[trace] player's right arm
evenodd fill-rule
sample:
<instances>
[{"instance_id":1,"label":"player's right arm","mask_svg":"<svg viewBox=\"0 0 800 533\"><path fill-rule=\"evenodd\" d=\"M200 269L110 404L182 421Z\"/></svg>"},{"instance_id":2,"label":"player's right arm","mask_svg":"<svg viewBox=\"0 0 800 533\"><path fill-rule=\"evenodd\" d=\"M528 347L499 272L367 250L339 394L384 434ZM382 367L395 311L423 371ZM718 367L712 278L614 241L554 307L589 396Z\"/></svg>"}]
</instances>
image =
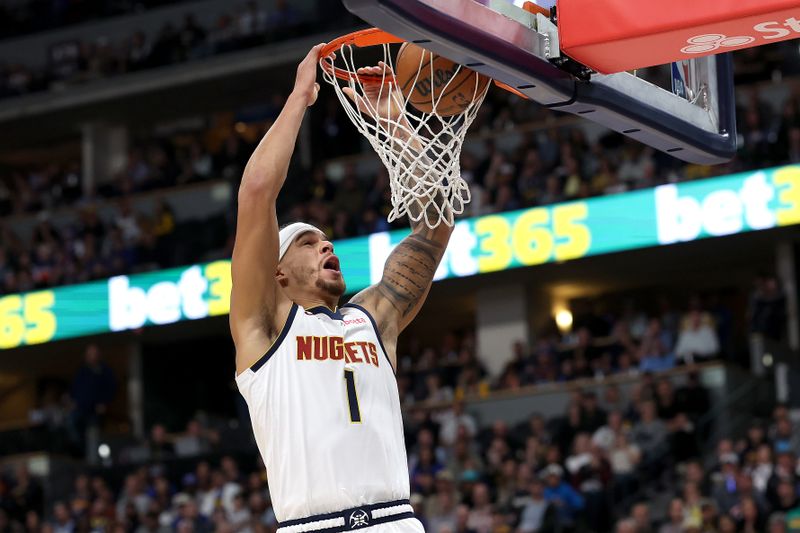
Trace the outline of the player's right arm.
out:
<instances>
[{"instance_id":1,"label":"player's right arm","mask_svg":"<svg viewBox=\"0 0 800 533\"><path fill-rule=\"evenodd\" d=\"M238 193L238 220L232 260L232 284L230 322L231 332L236 348L236 360L237 374L252 366L268 349L280 332L291 308L291 303L279 288L275 276L279 258L279 231L276 210L276 200L285 180L297 137L306 109L316 101L319 86L316 82L316 71L321 44L314 47L298 66L295 87L275 122L256 148L246 166Z\"/></svg>"}]
</instances>

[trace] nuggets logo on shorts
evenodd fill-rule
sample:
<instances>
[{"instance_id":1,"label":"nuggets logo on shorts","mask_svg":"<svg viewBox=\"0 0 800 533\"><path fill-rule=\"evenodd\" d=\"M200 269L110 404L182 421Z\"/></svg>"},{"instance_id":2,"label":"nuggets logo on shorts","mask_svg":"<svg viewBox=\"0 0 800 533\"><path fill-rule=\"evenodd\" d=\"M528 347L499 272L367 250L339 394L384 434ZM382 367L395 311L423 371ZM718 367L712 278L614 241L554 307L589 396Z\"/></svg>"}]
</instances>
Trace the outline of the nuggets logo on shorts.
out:
<instances>
[{"instance_id":1,"label":"nuggets logo on shorts","mask_svg":"<svg viewBox=\"0 0 800 533\"><path fill-rule=\"evenodd\" d=\"M363 509L359 509L352 512L349 518L349 525L350 529L354 529L360 527L365 527L369 525L369 515Z\"/></svg>"}]
</instances>

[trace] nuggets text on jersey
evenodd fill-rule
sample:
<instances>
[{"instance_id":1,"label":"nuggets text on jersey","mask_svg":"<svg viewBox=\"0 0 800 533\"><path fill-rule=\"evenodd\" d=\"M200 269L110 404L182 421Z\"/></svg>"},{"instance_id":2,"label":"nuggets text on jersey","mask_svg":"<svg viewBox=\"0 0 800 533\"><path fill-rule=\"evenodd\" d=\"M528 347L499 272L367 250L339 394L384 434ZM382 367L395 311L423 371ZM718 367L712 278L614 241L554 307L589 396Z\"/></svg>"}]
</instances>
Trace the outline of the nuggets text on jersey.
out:
<instances>
[{"instance_id":1,"label":"nuggets text on jersey","mask_svg":"<svg viewBox=\"0 0 800 533\"><path fill-rule=\"evenodd\" d=\"M346 341L340 336L296 336L297 360L315 360L320 361L331 360L335 361L344 359L346 363L366 363L379 367L379 359L376 345L372 342L366 341Z\"/></svg>"}]
</instances>

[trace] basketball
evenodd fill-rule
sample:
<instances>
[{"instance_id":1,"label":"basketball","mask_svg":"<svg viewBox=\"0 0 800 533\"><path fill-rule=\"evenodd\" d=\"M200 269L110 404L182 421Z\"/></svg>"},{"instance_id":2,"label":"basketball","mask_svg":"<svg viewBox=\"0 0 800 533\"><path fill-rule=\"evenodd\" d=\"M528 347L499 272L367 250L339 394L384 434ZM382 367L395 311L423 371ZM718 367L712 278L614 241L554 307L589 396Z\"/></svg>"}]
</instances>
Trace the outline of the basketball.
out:
<instances>
[{"instance_id":1,"label":"basketball","mask_svg":"<svg viewBox=\"0 0 800 533\"><path fill-rule=\"evenodd\" d=\"M489 78L412 43L404 43L397 53L395 65L395 74L404 97L418 110L428 113L435 111L439 116L451 116L463 112L484 90L489 81Z\"/></svg>"}]
</instances>

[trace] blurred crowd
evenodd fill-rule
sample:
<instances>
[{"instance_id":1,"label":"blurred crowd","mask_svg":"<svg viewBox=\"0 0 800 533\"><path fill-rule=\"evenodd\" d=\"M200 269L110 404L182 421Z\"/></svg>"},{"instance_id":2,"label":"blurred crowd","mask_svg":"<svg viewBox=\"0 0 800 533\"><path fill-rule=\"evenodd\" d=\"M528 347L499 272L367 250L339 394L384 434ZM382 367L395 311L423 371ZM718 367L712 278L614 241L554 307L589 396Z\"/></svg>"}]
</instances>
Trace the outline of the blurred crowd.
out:
<instances>
[{"instance_id":1,"label":"blurred crowd","mask_svg":"<svg viewBox=\"0 0 800 533\"><path fill-rule=\"evenodd\" d=\"M689 297L688 304L676 307L667 295L636 300L630 297L571 301L573 324L568 331L560 331L556 324L545 325L537 332L532 347L518 341L509 346L505 367L492 378L478 357L475 333L470 329L445 331L431 343L413 335L405 339L398 352L397 379L401 404L406 410L437 408L457 402L487 398L495 391L524 392L524 388L538 385L574 382L590 384L612 377L635 377L642 383L651 384L658 373L718 359L748 364L735 349L744 339L737 337L735 324L744 324L746 331L778 344L785 340L786 302L783 290L774 276L761 274L755 278L746 316L737 317L717 293ZM115 378L96 346L91 343L86 350L84 363L69 386L49 386L44 388L36 408L30 415L31 426L40 428L38 446L80 457L86 454L84 437L88 426L103 427L115 389ZM198 438L205 434L205 443L182 443L175 446L173 457L191 456L201 450L208 452L219 437L214 435L222 426L206 431L191 422L186 434ZM130 442L115 457L116 462L129 463L152 458L150 445ZM694 415L709 411L705 400L694 406ZM240 412L241 426L249 426L248 417ZM163 441L165 430L160 425L155 431L162 435L155 440ZM631 398L638 401L641 396L635 392Z\"/></svg>"},{"instance_id":2,"label":"blurred crowd","mask_svg":"<svg viewBox=\"0 0 800 533\"><path fill-rule=\"evenodd\" d=\"M89 206L81 209L75 222L57 227L46 219L39 221L34 229L31 243L24 243L10 230L0 225L0 295L76 283L168 267L214 257L205 253L209 250L223 249L227 238L224 215L210 221L177 223L171 207L163 200L158 202L154 213L150 217L134 212L129 199L124 197L106 217L101 217L96 208Z\"/></svg>"},{"instance_id":3,"label":"blurred crowd","mask_svg":"<svg viewBox=\"0 0 800 533\"><path fill-rule=\"evenodd\" d=\"M318 13L300 11L287 0L274 0L268 9L263 2L249 0L232 11L219 16L212 26L203 26L192 13L187 13L181 21L168 21L154 34L140 30L126 36L104 36L91 40L70 40L57 42L51 46L45 67L35 68L25 64L0 62L0 98L12 97L120 75L131 72L171 65L243 49L303 35L313 21L321 21ZM343 10L340 6L334 6L339 11Z\"/></svg>"},{"instance_id":4,"label":"blurred crowd","mask_svg":"<svg viewBox=\"0 0 800 533\"><path fill-rule=\"evenodd\" d=\"M59 41L53 44L43 68L12 62L0 63L0 98L16 96L151 68L178 63L255 46L321 30L334 21L342 28L343 20L357 21L337 2L325 2L318 0L308 12L300 11L287 0L275 0L267 9L261 0L249 0L229 13L221 14L212 25L201 25L192 14L186 14L183 21L167 21L154 36L140 30L126 37L103 36L90 40ZM19 0L12 2L0 2L0 38L59 27L91 19L138 12L178 1L158 2L151 0L64 0L56 2L41 0ZM747 83L800 73L800 55L796 46L789 42L743 50L736 55L736 70L738 81Z\"/></svg>"},{"instance_id":5,"label":"blurred crowd","mask_svg":"<svg viewBox=\"0 0 800 533\"><path fill-rule=\"evenodd\" d=\"M208 144L202 132L178 143L168 139L146 139L136 143L129 152L125 169L96 188L90 196L83 195L79 163L0 172L0 215L39 212L41 220L32 243L22 242L8 225L0 229L0 294L101 278L120 271L135 272L193 262L209 253L219 257L229 252L233 220L216 217L193 225L187 236L204 235L188 243L169 236L182 224L175 220L166 194L156 213L138 213L133 206L138 194L211 179L225 179L235 188L254 145L280 110L281 96L276 94L265 104L257 135L247 139L232 129L221 142ZM733 162L712 167L687 164L611 132L590 143L579 125L552 123L552 113L495 90L478 115L462 157L462 173L474 192L467 215L478 215L657 186L662 184L800 161L800 97L796 94L777 112L763 102L755 90L739 107L739 125L742 147ZM317 164L309 172L294 164L278 205L281 221L306 220L317 225L335 240L405 226L402 220L390 226L385 220L390 208L388 176L383 168L375 175L360 175L354 162L335 165L339 172L332 172L331 158L361 152L361 140L334 97L328 94L312 111L312 155ZM56 227L48 222L47 212L74 205L73 223ZM513 133L520 140L510 148L502 140ZM99 214L97 201L106 206L105 215ZM541 124L526 130L526 124Z\"/></svg>"},{"instance_id":6,"label":"blurred crowd","mask_svg":"<svg viewBox=\"0 0 800 533\"><path fill-rule=\"evenodd\" d=\"M397 378L404 416L413 506L429 533L623 532L628 533L750 532L754 533L796 531L800 517L800 466L796 453L800 446L800 427L784 405L777 405L770 420L752 420L750 407L740 414L747 419L746 431L717 439L720 417L714 416L716 401L693 365L729 355L735 319L718 294L690 298L686 306L674 307L667 297L573 300L573 328L563 333L554 325L538 331L532 348L518 342L509 347L509 361L498 377L491 379L476 355L475 335L470 329L443 333L432 345L412 336L399 348ZM154 422L146 438L105 452L111 468L95 467L76 477L72 490L45 501L42 485L23 466L0 473L0 533L274 532L277 527L264 472L252 446L231 456L230 437L223 439L219 429L198 416L179 428ZM48 449L60 442L78 457L85 452L84 430L93 425L101 425L116 392L116 378L95 345L87 345L84 363L63 395L45 394L30 421L45 428ZM538 409L553 411L535 398L525 399L531 416L515 425L491 418L481 419L468 402L485 398L493 391L520 391L524 386L571 382L568 405L560 416L543 416ZM762 275L755 280L747 314L749 329L780 340L786 305L775 277ZM680 375L663 372L682 366Z\"/></svg>"},{"instance_id":7,"label":"blurred crowd","mask_svg":"<svg viewBox=\"0 0 800 533\"><path fill-rule=\"evenodd\" d=\"M707 416L713 400L696 372L676 383L658 372L730 355L735 319L714 295L676 309L664 297L645 310L630 304L615 312L596 302L574 302L572 332L562 334L555 325L539 333L535 345L513 344L510 363L492 380L476 356L473 331L447 332L434 347L412 338L398 356L398 386L404 408L413 506L429 533L660 532L800 532L800 426L784 405L777 405L769 419L751 423L745 432L712 441ZM236 185L254 143L232 131L221 144L207 144L202 133L187 143L148 139L132 147L122 173L85 196L79 162L0 172L0 216L40 213L31 241L23 241L9 225L0 225L0 295L194 262L209 254L229 252L231 224L225 217L188 223L178 220L164 189L219 178ZM177 433L154 423L147 439L118 456L126 475L117 481L98 468L77 476L64 499L46 506L43 485L23 466L0 473L0 533L57 533L274 532L276 525L263 465L254 457L223 456L219 434L195 418ZM581 127L557 125L549 112L493 90L476 121L462 161L463 174L473 189L472 216L800 161L800 97L796 93L778 112L764 103L755 89L739 105L740 152L734 162L713 168L686 164L610 133L590 143ZM122 42L66 43L47 72L33 72L21 65L0 66L0 97L21 94L53 86L180 62L284 38L301 31L309 18L280 0L272 12L251 1L206 29L188 15L179 26L167 24L152 41L141 31ZM359 176L356 164L342 164L335 174L325 161L362 151L362 143L335 99L325 94L311 111L313 169L299 170L279 202L281 219L313 221L335 239L388 229L388 176ZM81 456L85 430L103 418L116 391L116 378L92 345L68 392L47 396L31 415L31 424L48 428ZM492 392L554 382L602 383L611 375L635 375L640 379L630 388L612 384L574 392L563 415L548 418L532 410L528 419L519 424L482 420L464 403ZM21 33L163 2L116 0L49 2L27 1L0 4L0 36ZM774 276L759 277L749 304L749 330L779 340L785 323L785 300ZM737 53L737 74L749 83L795 72L800 63L787 64L786 45ZM144 213L133 207L141 193L159 194L155 211ZM54 224L48 214L61 207L75 210L70 224ZM268 128L282 100L278 94L262 128ZM510 149L500 138L508 131L522 139Z\"/></svg>"},{"instance_id":8,"label":"blurred crowd","mask_svg":"<svg viewBox=\"0 0 800 533\"><path fill-rule=\"evenodd\" d=\"M235 135L230 135L218 150L213 153L201 147L200 141L195 139L181 145L165 140L150 140L135 145L128 154L126 168L114 179L97 187L93 196L83 196L78 163L64 168L51 164L26 174L13 171L0 181L0 215L39 213L38 219L30 241L20 238L10 225L0 223L0 294L106 278L112 275L145 271L195 262L203 258L223 256L230 232L224 215L189 221L177 219L166 195L155 198L155 208L147 212L136 209L135 202L138 193L149 193L218 177L238 181L252 147ZM66 219L53 220L50 214L62 207L71 207L72 211Z\"/></svg>"},{"instance_id":9,"label":"blurred crowd","mask_svg":"<svg viewBox=\"0 0 800 533\"><path fill-rule=\"evenodd\" d=\"M439 346L429 346L412 337L408 347L398 358L398 386L403 404L407 406L485 397L493 390L518 390L526 386L586 379L600 380L613 375L640 376L724 357L732 358L732 317L728 307L720 304L713 294L704 300L694 296L686 308L678 310L664 297L652 302L648 309L635 306L632 300L626 300L619 309L614 309L603 301L575 301L573 308L573 324L570 332L560 332L555 324L537 332L535 344L531 347L517 341L511 348L510 360L498 377L492 380L476 355L475 335L473 331L452 331L443 335Z\"/></svg>"},{"instance_id":10,"label":"blurred crowd","mask_svg":"<svg viewBox=\"0 0 800 533\"><path fill-rule=\"evenodd\" d=\"M5 0L0 3L0 39L58 28L97 19L132 13L186 0L63 0L55 2L51 0Z\"/></svg>"},{"instance_id":11,"label":"blurred crowd","mask_svg":"<svg viewBox=\"0 0 800 533\"><path fill-rule=\"evenodd\" d=\"M535 412L535 403L528 419L516 424L481 421L458 399L435 409L411 408L405 422L412 500L417 515L429 533L512 533L579 532L662 533L717 532L777 533L798 530L800 517L800 466L797 454L800 444L800 428L785 405L777 405L770 419L750 423L745 432L710 442L702 418L713 400L695 372L680 384L648 373L632 387L609 384L597 390L575 390L563 415L549 418ZM0 476L0 531L13 533L164 532L269 532L277 529L263 466L253 454L243 457L211 455L218 441L195 420L182 434L168 434L163 426L155 425L148 438L146 463L126 468L122 477L97 469L75 477L72 490L45 508L42 486L23 466ZM191 463L185 457L200 457Z\"/></svg>"},{"instance_id":12,"label":"blurred crowd","mask_svg":"<svg viewBox=\"0 0 800 533\"><path fill-rule=\"evenodd\" d=\"M235 131L231 131L223 139L207 142L205 133L136 139L125 156L126 164L117 174L99 182L88 193L84 188L80 162L76 160L60 163L53 162L32 168L18 168L0 169L0 216L47 212L66 207L82 207L107 200L215 179L238 181L255 144L245 139ZM262 111L268 127L280 111L280 105L265 105Z\"/></svg>"}]
</instances>

